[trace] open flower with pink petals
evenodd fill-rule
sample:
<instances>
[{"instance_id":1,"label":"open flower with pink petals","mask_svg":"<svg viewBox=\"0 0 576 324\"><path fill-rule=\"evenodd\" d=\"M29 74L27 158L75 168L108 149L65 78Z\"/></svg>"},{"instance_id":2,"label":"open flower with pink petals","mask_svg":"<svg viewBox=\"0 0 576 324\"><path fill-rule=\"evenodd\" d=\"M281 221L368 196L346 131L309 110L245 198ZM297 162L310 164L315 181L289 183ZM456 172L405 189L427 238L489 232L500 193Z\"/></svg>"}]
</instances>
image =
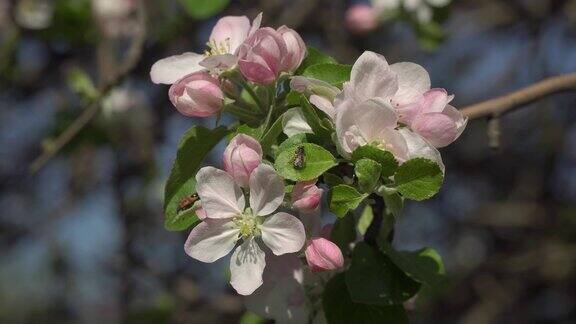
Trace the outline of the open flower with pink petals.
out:
<instances>
[{"instance_id":1,"label":"open flower with pink petals","mask_svg":"<svg viewBox=\"0 0 576 324\"><path fill-rule=\"evenodd\" d=\"M425 69L415 63L403 62L389 65L383 56L372 52L364 52L353 65L350 81L344 84L344 89L337 100L336 115L336 130L339 143L344 154L351 154L358 146L373 145L393 153L398 161L402 162L415 157L424 157L434 160L442 167L440 155L434 146L441 146L456 139L465 126L465 120L456 109L441 110L442 116L428 114L436 111L430 109L442 104L442 98L437 98L436 90L430 90L430 78ZM399 123L411 125L411 130L399 128ZM446 96L444 102L445 107L450 98ZM452 121L446 123L447 118Z\"/></svg>"},{"instance_id":2,"label":"open flower with pink petals","mask_svg":"<svg viewBox=\"0 0 576 324\"><path fill-rule=\"evenodd\" d=\"M160 60L153 64L150 73L151 78L154 83L168 84L172 84L177 81L192 73L208 69L212 71L231 68L237 64L237 51L240 45L256 30L260 27L262 16L260 13L254 20L252 24L246 16L226 16L220 19L214 27L209 38L208 48L204 54L201 54L189 52L178 55L171 56Z\"/></svg>"},{"instance_id":3,"label":"open flower with pink petals","mask_svg":"<svg viewBox=\"0 0 576 324\"><path fill-rule=\"evenodd\" d=\"M196 174L197 190L206 218L192 230L185 244L185 250L188 255L200 261L210 263L223 257L234 249L230 263L231 279L230 283L239 294L248 295L255 291L262 283L262 274L266 264L266 257L260 242L270 249L275 256L299 251L305 243L305 232L303 224L296 217L284 212L276 212L282 203L284 196L284 182L273 168L262 163L251 173L249 181L249 208L246 204L246 199L241 189L229 174L213 167L204 167Z\"/></svg>"}]
</instances>

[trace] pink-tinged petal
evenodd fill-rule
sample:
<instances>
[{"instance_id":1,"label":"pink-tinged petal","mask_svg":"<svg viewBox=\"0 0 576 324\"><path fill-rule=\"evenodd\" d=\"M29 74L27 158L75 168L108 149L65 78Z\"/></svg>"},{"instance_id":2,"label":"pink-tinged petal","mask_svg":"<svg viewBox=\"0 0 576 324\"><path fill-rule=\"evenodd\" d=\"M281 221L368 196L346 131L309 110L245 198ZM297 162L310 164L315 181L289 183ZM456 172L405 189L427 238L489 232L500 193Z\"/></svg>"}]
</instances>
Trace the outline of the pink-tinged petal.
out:
<instances>
[{"instance_id":1,"label":"pink-tinged petal","mask_svg":"<svg viewBox=\"0 0 576 324\"><path fill-rule=\"evenodd\" d=\"M324 238L317 237L311 239L305 251L306 258L311 271L315 272L338 269L343 267L344 261L342 253L339 247L332 242Z\"/></svg>"},{"instance_id":2,"label":"pink-tinged petal","mask_svg":"<svg viewBox=\"0 0 576 324\"><path fill-rule=\"evenodd\" d=\"M467 124L468 120L468 118L463 115L461 111L450 105L447 105L443 111L441 112L445 115L446 115L454 121L456 125L457 134L456 135L455 140L461 135L465 128Z\"/></svg>"},{"instance_id":3,"label":"pink-tinged petal","mask_svg":"<svg viewBox=\"0 0 576 324\"><path fill-rule=\"evenodd\" d=\"M234 67L237 63L238 59L235 55L231 54L221 54L219 55L212 55L205 58L199 63L202 66L211 71L215 71L226 70Z\"/></svg>"},{"instance_id":4,"label":"pink-tinged petal","mask_svg":"<svg viewBox=\"0 0 576 324\"><path fill-rule=\"evenodd\" d=\"M254 32L260 28L262 19L263 18L263 14L261 11L254 19L252 23L252 25L250 29L248 37L255 33Z\"/></svg>"},{"instance_id":5,"label":"pink-tinged petal","mask_svg":"<svg viewBox=\"0 0 576 324\"><path fill-rule=\"evenodd\" d=\"M254 54L251 53L246 56L246 59L241 59L238 61L238 65L243 75L249 80L258 84L265 85L271 84L276 79L276 75L261 58L256 57Z\"/></svg>"},{"instance_id":6,"label":"pink-tinged petal","mask_svg":"<svg viewBox=\"0 0 576 324\"><path fill-rule=\"evenodd\" d=\"M222 46L226 49L226 53L234 54L239 46L245 41L251 28L249 19L245 16L225 16L216 23L209 38L210 43L214 43L218 47Z\"/></svg>"},{"instance_id":7,"label":"pink-tinged petal","mask_svg":"<svg viewBox=\"0 0 576 324\"><path fill-rule=\"evenodd\" d=\"M265 164L261 164L256 168L254 169L250 177L250 206L252 209L254 214L258 216L265 216L270 214L277 210L282 203L284 196L284 183L282 179L270 165Z\"/></svg>"},{"instance_id":8,"label":"pink-tinged petal","mask_svg":"<svg viewBox=\"0 0 576 324\"><path fill-rule=\"evenodd\" d=\"M335 125L337 137L343 153L350 154L358 147L367 144L367 141L361 136L363 136L359 129L356 125L355 122L357 111L355 104L352 100L346 100L339 104L336 109L337 111Z\"/></svg>"},{"instance_id":9,"label":"pink-tinged petal","mask_svg":"<svg viewBox=\"0 0 576 324\"><path fill-rule=\"evenodd\" d=\"M381 128L395 128L398 120L397 113L388 100L378 98L374 98L364 102L358 106L356 120L356 124L368 138L372 138Z\"/></svg>"},{"instance_id":10,"label":"pink-tinged petal","mask_svg":"<svg viewBox=\"0 0 576 324\"><path fill-rule=\"evenodd\" d=\"M335 118L336 112L334 106L331 101L324 97L317 95L311 95L309 99L310 103L325 113L329 118L333 120Z\"/></svg>"},{"instance_id":11,"label":"pink-tinged petal","mask_svg":"<svg viewBox=\"0 0 576 324\"><path fill-rule=\"evenodd\" d=\"M447 105L453 98L453 96L449 96L446 90L441 88L434 88L424 93L421 103L422 108L420 113L438 113L443 111Z\"/></svg>"},{"instance_id":12,"label":"pink-tinged petal","mask_svg":"<svg viewBox=\"0 0 576 324\"><path fill-rule=\"evenodd\" d=\"M262 239L266 245L270 248L275 255L281 255L287 253L293 253L298 251L303 247L306 237L305 228L298 218L287 213L281 212L267 218L261 225Z\"/></svg>"},{"instance_id":13,"label":"pink-tinged petal","mask_svg":"<svg viewBox=\"0 0 576 324\"><path fill-rule=\"evenodd\" d=\"M383 56L366 50L357 60L352 67L350 82L353 88L353 95L361 101L376 97L387 99L394 95L398 90L398 81L396 75L391 70L386 60Z\"/></svg>"},{"instance_id":14,"label":"pink-tinged petal","mask_svg":"<svg viewBox=\"0 0 576 324\"><path fill-rule=\"evenodd\" d=\"M421 111L423 98L422 98L414 103L406 104L408 105L397 106L396 109L398 116L399 122L409 126Z\"/></svg>"},{"instance_id":15,"label":"pink-tinged petal","mask_svg":"<svg viewBox=\"0 0 576 324\"><path fill-rule=\"evenodd\" d=\"M457 131L455 122L449 117L441 113L429 113L418 115L411 126L412 130L427 139L430 143L436 147L443 147L448 145L456 139Z\"/></svg>"},{"instance_id":16,"label":"pink-tinged petal","mask_svg":"<svg viewBox=\"0 0 576 324\"><path fill-rule=\"evenodd\" d=\"M377 142L377 146L381 149L391 152L398 161L403 161L408 153L408 147L406 141L402 135L396 129L390 128L382 128L379 132L378 137L379 141Z\"/></svg>"},{"instance_id":17,"label":"pink-tinged petal","mask_svg":"<svg viewBox=\"0 0 576 324\"><path fill-rule=\"evenodd\" d=\"M431 81L428 72L421 66L417 64L409 62L399 62L391 65L390 68L393 73L397 75L398 85L398 90L393 98L394 103L398 105L406 105L417 101L420 97L423 94L430 89Z\"/></svg>"},{"instance_id":18,"label":"pink-tinged petal","mask_svg":"<svg viewBox=\"0 0 576 324\"><path fill-rule=\"evenodd\" d=\"M263 275L263 285L256 291L245 299L245 304L247 309L265 318L269 318L274 320L278 323L303 323L307 322L309 313L307 305L307 300L302 282L304 278L302 264L296 255L291 254L268 258L265 271Z\"/></svg>"},{"instance_id":19,"label":"pink-tinged petal","mask_svg":"<svg viewBox=\"0 0 576 324\"><path fill-rule=\"evenodd\" d=\"M216 261L229 253L234 247L238 238L239 231L233 222L228 220L219 220L207 219L193 228L189 235L184 247L186 254L193 258L203 262L210 263Z\"/></svg>"},{"instance_id":20,"label":"pink-tinged petal","mask_svg":"<svg viewBox=\"0 0 576 324\"><path fill-rule=\"evenodd\" d=\"M173 84L169 90L169 98L178 111L185 116L194 117L206 117L211 116L220 111L223 103L223 94L220 88L219 80L215 78L205 71L199 71L186 76Z\"/></svg>"},{"instance_id":21,"label":"pink-tinged petal","mask_svg":"<svg viewBox=\"0 0 576 324\"><path fill-rule=\"evenodd\" d=\"M201 203L202 202L198 201L198 205L200 205L195 209L195 213L200 220L203 220L207 218L205 210L201 207Z\"/></svg>"},{"instance_id":22,"label":"pink-tinged petal","mask_svg":"<svg viewBox=\"0 0 576 324\"><path fill-rule=\"evenodd\" d=\"M233 177L237 184L243 187L248 187L249 183L249 179L252 172L262 161L262 149L259 142L250 136L243 134L239 134L232 139L224 151L223 158L224 169Z\"/></svg>"},{"instance_id":23,"label":"pink-tinged petal","mask_svg":"<svg viewBox=\"0 0 576 324\"><path fill-rule=\"evenodd\" d=\"M429 159L437 163L440 167L444 174L445 168L441 156L438 150L431 144L425 139L421 136L411 131L406 128L402 128L397 131L404 137L408 148L408 153L405 159L406 160L420 157Z\"/></svg>"},{"instance_id":24,"label":"pink-tinged petal","mask_svg":"<svg viewBox=\"0 0 576 324\"><path fill-rule=\"evenodd\" d=\"M320 204L321 198L323 193L323 189L318 188L316 185L316 180L307 181L297 182L294 187L292 193L292 204L294 208L301 212L310 212L318 208Z\"/></svg>"},{"instance_id":25,"label":"pink-tinged petal","mask_svg":"<svg viewBox=\"0 0 576 324\"><path fill-rule=\"evenodd\" d=\"M231 258L230 263L231 278L230 282L233 288L241 295L250 295L263 284L262 274L266 265L265 254L259 246L254 238L252 237L244 241L240 246L236 248Z\"/></svg>"},{"instance_id":26,"label":"pink-tinged petal","mask_svg":"<svg viewBox=\"0 0 576 324\"><path fill-rule=\"evenodd\" d=\"M197 185L196 188L198 194L201 199L203 208L206 212L208 218L230 218L240 215L244 211L245 203L245 198L240 188L229 174L224 171L208 166L199 170L196 176Z\"/></svg>"},{"instance_id":27,"label":"pink-tinged petal","mask_svg":"<svg viewBox=\"0 0 576 324\"><path fill-rule=\"evenodd\" d=\"M305 57L306 57L307 53L306 45L300 35L294 30L285 26L281 26L277 31L278 31L284 40L286 47L287 51L287 55L283 58L282 63L282 71L288 72L292 72L298 68Z\"/></svg>"},{"instance_id":28,"label":"pink-tinged petal","mask_svg":"<svg viewBox=\"0 0 576 324\"><path fill-rule=\"evenodd\" d=\"M153 64L151 68L150 75L152 82L158 84L172 84L189 74L200 71L204 68L198 64L204 59L203 55L195 53L184 53L182 54L168 57L160 60Z\"/></svg>"}]
</instances>

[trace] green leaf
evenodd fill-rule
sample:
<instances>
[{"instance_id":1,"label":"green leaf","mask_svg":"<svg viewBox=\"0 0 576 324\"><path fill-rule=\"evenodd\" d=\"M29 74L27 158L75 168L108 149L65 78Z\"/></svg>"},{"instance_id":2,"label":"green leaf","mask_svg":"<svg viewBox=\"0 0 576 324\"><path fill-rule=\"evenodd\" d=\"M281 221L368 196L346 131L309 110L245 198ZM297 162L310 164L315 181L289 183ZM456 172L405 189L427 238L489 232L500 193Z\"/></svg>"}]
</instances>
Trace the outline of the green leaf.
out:
<instances>
[{"instance_id":1,"label":"green leaf","mask_svg":"<svg viewBox=\"0 0 576 324\"><path fill-rule=\"evenodd\" d=\"M384 194L383 198L386 206L386 213L391 214L395 217L399 217L401 212L403 208L403 200L401 196L397 193L393 193L391 194Z\"/></svg>"},{"instance_id":2,"label":"green leaf","mask_svg":"<svg viewBox=\"0 0 576 324\"><path fill-rule=\"evenodd\" d=\"M258 315L249 311L246 311L242 316L240 319L239 324L263 324L267 321Z\"/></svg>"},{"instance_id":3,"label":"green leaf","mask_svg":"<svg viewBox=\"0 0 576 324\"><path fill-rule=\"evenodd\" d=\"M342 184L344 185L338 185L332 188L331 188L329 196L329 205L330 209L336 216L341 218L345 216L348 211L356 209L359 205L369 194L363 194L359 192L354 188L350 186Z\"/></svg>"},{"instance_id":4,"label":"green leaf","mask_svg":"<svg viewBox=\"0 0 576 324\"><path fill-rule=\"evenodd\" d=\"M373 323L408 324L409 320L402 305L388 306L377 306L354 302L351 297L346 284L346 273L342 273L335 276L327 283L322 296L322 301L326 319L329 324L356 324Z\"/></svg>"},{"instance_id":5,"label":"green leaf","mask_svg":"<svg viewBox=\"0 0 576 324\"><path fill-rule=\"evenodd\" d=\"M439 288L446 283L446 275L444 265L441 257L434 249L426 247L415 251L396 251L387 240L380 238L378 244L382 252L389 256L390 259L401 269L417 281L434 288Z\"/></svg>"},{"instance_id":6,"label":"green leaf","mask_svg":"<svg viewBox=\"0 0 576 324\"><path fill-rule=\"evenodd\" d=\"M406 198L419 201L430 198L438 192L443 182L443 175L439 165L430 160L423 158L415 158L405 162L399 167L395 176L396 189Z\"/></svg>"},{"instance_id":7,"label":"green leaf","mask_svg":"<svg viewBox=\"0 0 576 324\"><path fill-rule=\"evenodd\" d=\"M371 159L361 159L356 162L354 171L358 181L359 188L363 191L370 194L378 183L380 178L382 169L381 165L377 162Z\"/></svg>"},{"instance_id":8,"label":"green leaf","mask_svg":"<svg viewBox=\"0 0 576 324\"><path fill-rule=\"evenodd\" d=\"M280 151L274 164L276 169L281 176L287 179L295 181L300 181L311 180L319 177L326 171L336 165L337 163L334 157L330 152L315 144L309 143L301 143L303 144L290 147ZM303 149L304 162L301 168L295 165L295 161L299 148Z\"/></svg>"},{"instance_id":9,"label":"green leaf","mask_svg":"<svg viewBox=\"0 0 576 324\"><path fill-rule=\"evenodd\" d=\"M195 192L195 176L204 158L226 135L228 131L225 127L221 127L211 130L201 126L194 126L186 132L181 139L178 148L177 155L165 187L164 203L165 221L165 228L172 231L185 230L199 220L193 211L189 210L178 212L178 207L181 200Z\"/></svg>"},{"instance_id":10,"label":"green leaf","mask_svg":"<svg viewBox=\"0 0 576 324\"><path fill-rule=\"evenodd\" d=\"M322 124L321 120L316 111L314 107L309 103L308 99L301 95L300 103L301 109L304 116L307 122L316 136L326 140L331 141L331 135L332 131L324 125Z\"/></svg>"},{"instance_id":11,"label":"green leaf","mask_svg":"<svg viewBox=\"0 0 576 324\"><path fill-rule=\"evenodd\" d=\"M206 19L215 15L222 11L228 4L231 0L179 0L187 12L191 17L199 20Z\"/></svg>"},{"instance_id":12,"label":"green leaf","mask_svg":"<svg viewBox=\"0 0 576 324\"><path fill-rule=\"evenodd\" d=\"M305 133L299 133L301 134L296 134L288 138L279 145L278 149L279 151L283 151L287 149L303 143L307 143L307 137Z\"/></svg>"},{"instance_id":13,"label":"green leaf","mask_svg":"<svg viewBox=\"0 0 576 324\"><path fill-rule=\"evenodd\" d=\"M345 184L344 180L340 177L337 175L327 172L323 174L323 179L324 183L330 187L333 187L341 184Z\"/></svg>"},{"instance_id":14,"label":"green leaf","mask_svg":"<svg viewBox=\"0 0 576 324\"><path fill-rule=\"evenodd\" d=\"M327 55L312 47L307 46L307 55L295 73L295 75L301 75L304 70L310 66L325 63L336 63L336 61L331 57Z\"/></svg>"},{"instance_id":15,"label":"green leaf","mask_svg":"<svg viewBox=\"0 0 576 324\"><path fill-rule=\"evenodd\" d=\"M390 233L393 229L395 225L397 217L399 216L403 207L403 200L401 196L397 193L390 194L384 194L383 197L385 204L385 209L383 215L383 220L379 232L379 236L385 239L387 239Z\"/></svg>"},{"instance_id":16,"label":"green leaf","mask_svg":"<svg viewBox=\"0 0 576 324\"><path fill-rule=\"evenodd\" d=\"M383 306L388 305L400 305L418 292L420 284L409 277L392 262L389 257L365 243L361 242L356 245L352 255L352 263L346 274L346 283L351 297L354 302Z\"/></svg>"},{"instance_id":17,"label":"green leaf","mask_svg":"<svg viewBox=\"0 0 576 324\"><path fill-rule=\"evenodd\" d=\"M392 154L392 153L380 149L370 145L366 145L357 148L352 155L352 161L356 163L358 161L362 159L367 158L373 160L377 162L382 166L381 173L382 177L388 177L394 174L398 167L398 163Z\"/></svg>"},{"instance_id":18,"label":"green leaf","mask_svg":"<svg viewBox=\"0 0 576 324\"><path fill-rule=\"evenodd\" d=\"M361 235L364 235L371 224L374 217L373 211L372 207L368 204L367 203L363 211L358 220L356 227L358 231Z\"/></svg>"},{"instance_id":19,"label":"green leaf","mask_svg":"<svg viewBox=\"0 0 576 324\"><path fill-rule=\"evenodd\" d=\"M337 219L332 228L330 237L331 241L335 243L341 250L344 255L348 252L350 248L350 244L355 241L357 236L355 228L355 222L354 217L350 216L344 217L340 219Z\"/></svg>"},{"instance_id":20,"label":"green leaf","mask_svg":"<svg viewBox=\"0 0 576 324\"><path fill-rule=\"evenodd\" d=\"M261 144L262 149L265 154L268 153L271 148L273 144L275 144L279 135L282 134L283 127L282 122L283 116L280 116L273 124L269 130L265 133L260 142Z\"/></svg>"},{"instance_id":21,"label":"green leaf","mask_svg":"<svg viewBox=\"0 0 576 324\"><path fill-rule=\"evenodd\" d=\"M228 134L230 140L238 134L245 134L250 136L258 140L262 137L262 133L263 131L260 127L256 128L249 127L249 126L245 124L242 124L237 127L236 132Z\"/></svg>"},{"instance_id":22,"label":"green leaf","mask_svg":"<svg viewBox=\"0 0 576 324\"><path fill-rule=\"evenodd\" d=\"M307 67L302 74L304 76L313 78L324 81L333 85L339 86L350 79L350 75L352 66L334 63L322 63L314 65Z\"/></svg>"}]
</instances>

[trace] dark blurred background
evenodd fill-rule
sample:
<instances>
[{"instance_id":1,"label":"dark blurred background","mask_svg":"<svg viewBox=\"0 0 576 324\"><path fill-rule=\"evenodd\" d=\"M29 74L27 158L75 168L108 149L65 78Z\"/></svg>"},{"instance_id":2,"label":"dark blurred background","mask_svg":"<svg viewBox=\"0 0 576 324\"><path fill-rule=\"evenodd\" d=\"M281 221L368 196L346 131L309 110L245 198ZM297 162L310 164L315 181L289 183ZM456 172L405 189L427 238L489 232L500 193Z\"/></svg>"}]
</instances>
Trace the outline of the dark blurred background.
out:
<instances>
[{"instance_id":1,"label":"dark blurred background","mask_svg":"<svg viewBox=\"0 0 576 324\"><path fill-rule=\"evenodd\" d=\"M0 323L258 323L246 314L241 299L227 286L227 259L208 265L190 259L182 251L187 232L168 232L163 228L162 192L181 135L195 122L213 126L214 120L189 119L178 114L168 101L166 86L153 85L148 78L149 67L159 58L187 51L201 52L217 17L228 14L254 17L263 10L265 25L277 26L285 24L299 31L308 44L323 50L341 61L350 64L364 49L383 53L390 62L416 61L430 72L434 86L446 88L456 95L455 106L462 107L512 91L548 76L576 71L576 0L455 0L434 17L441 29L428 34L405 19L391 19L368 34L351 34L344 23L345 12L354 2L342 0L301 0L221 1L223 10L215 15L195 11L185 0L61 0L0 0ZM499 142L489 146L486 120L472 120L460 140L442 152L447 168L446 182L440 194L425 203L409 203L398 225L394 243L400 248L411 249L432 245L443 256L451 281L445 291L421 294L410 314L414 323L576 323L576 94L564 93L547 98L501 117ZM90 107L99 90L111 82L112 87L86 127L34 173L29 166L41 153L54 149L54 139ZM206 162L220 166L221 146ZM130 68L121 77L116 76L124 67ZM142 51L133 48L143 41Z\"/></svg>"}]
</instances>

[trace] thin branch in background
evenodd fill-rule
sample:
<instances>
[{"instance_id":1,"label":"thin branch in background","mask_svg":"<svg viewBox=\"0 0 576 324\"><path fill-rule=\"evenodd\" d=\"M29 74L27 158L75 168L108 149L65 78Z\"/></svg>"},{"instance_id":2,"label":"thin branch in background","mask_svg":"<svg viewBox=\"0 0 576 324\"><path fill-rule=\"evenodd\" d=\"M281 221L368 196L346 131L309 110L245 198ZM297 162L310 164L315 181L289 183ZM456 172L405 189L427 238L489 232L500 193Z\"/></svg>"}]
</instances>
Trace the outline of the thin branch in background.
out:
<instances>
[{"instance_id":1,"label":"thin branch in background","mask_svg":"<svg viewBox=\"0 0 576 324\"><path fill-rule=\"evenodd\" d=\"M98 97L92 101L85 107L80 115L50 144L43 148L41 155L32 162L30 166L30 172L35 173L39 170L81 131L97 114L100 110L102 101L112 89L122 82L127 75L135 68L141 57L146 38L146 11L143 1L137 1L136 8L136 14L138 26L134 37L124 59L118 65L116 70L108 78L103 78L102 85L98 87Z\"/></svg>"},{"instance_id":2,"label":"thin branch in background","mask_svg":"<svg viewBox=\"0 0 576 324\"><path fill-rule=\"evenodd\" d=\"M511 93L503 96L478 103L461 109L462 113L470 119L475 119L483 117L491 117L500 116L505 113L509 112L540 99L553 94L565 91L576 90L576 73L572 73L559 76L551 77Z\"/></svg>"}]
</instances>

